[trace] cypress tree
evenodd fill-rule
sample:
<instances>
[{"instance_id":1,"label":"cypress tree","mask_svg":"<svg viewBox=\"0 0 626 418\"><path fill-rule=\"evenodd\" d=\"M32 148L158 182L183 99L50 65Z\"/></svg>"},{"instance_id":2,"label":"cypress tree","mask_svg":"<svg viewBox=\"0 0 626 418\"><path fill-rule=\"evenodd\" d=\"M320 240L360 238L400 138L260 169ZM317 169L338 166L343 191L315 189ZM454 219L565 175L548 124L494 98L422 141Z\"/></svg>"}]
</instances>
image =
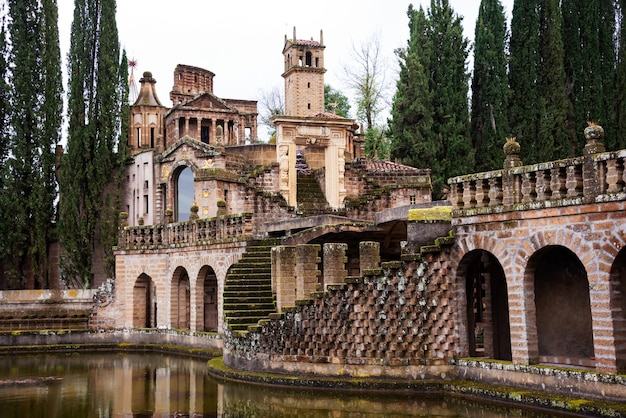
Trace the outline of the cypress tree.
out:
<instances>
[{"instance_id":1,"label":"cypress tree","mask_svg":"<svg viewBox=\"0 0 626 418\"><path fill-rule=\"evenodd\" d=\"M433 110L433 129L434 141L441 141L441 149L443 153L439 157L441 164L440 172L437 177L444 181L453 176L472 172L474 168L474 154L469 133L469 112L467 99L469 76L466 66L468 54L468 41L463 35L462 18L455 14L449 4L448 0L432 0L429 12L430 30L429 34L432 44L430 66L430 87Z\"/></svg>"},{"instance_id":2,"label":"cypress tree","mask_svg":"<svg viewBox=\"0 0 626 418\"><path fill-rule=\"evenodd\" d=\"M610 150L620 149L626 147L626 137L617 135L616 118L617 111L616 104L619 92L617 88L617 69L618 61L617 57L619 44L617 35L619 29L616 18L619 13L618 1L614 0L599 0L599 9L600 21L598 26L600 58L600 78L603 93L601 107L604 111L604 115L599 115L598 120L603 126L607 135L605 138L605 146ZM577 149L579 154L582 149ZM582 136L578 131L578 135Z\"/></svg>"},{"instance_id":3,"label":"cypress tree","mask_svg":"<svg viewBox=\"0 0 626 418\"><path fill-rule=\"evenodd\" d=\"M539 57L540 64L539 71L539 84L541 95L539 105L540 109L539 132L540 144L537 155L540 161L548 161L575 155L575 133L570 127L566 126L568 109L565 93L564 53L561 29L562 25L562 18L558 0L540 0Z\"/></svg>"},{"instance_id":4,"label":"cypress tree","mask_svg":"<svg viewBox=\"0 0 626 418\"><path fill-rule=\"evenodd\" d=\"M539 12L537 0L514 0L511 24L511 34L509 46L509 119L511 134L516 137L521 146L521 159L526 164L540 162L539 152L541 148L539 133L540 107L539 109L540 95L538 82L539 78Z\"/></svg>"},{"instance_id":5,"label":"cypress tree","mask_svg":"<svg viewBox=\"0 0 626 418\"><path fill-rule=\"evenodd\" d=\"M584 146L584 137L580 134L586 125L586 120L606 121L608 114L604 106L604 92L601 67L600 28L600 15L599 0L563 0L561 8L563 19L564 66L566 77L565 91L567 95L569 109L567 126L573 130L569 135L573 140L570 154L575 155L581 152Z\"/></svg>"},{"instance_id":6,"label":"cypress tree","mask_svg":"<svg viewBox=\"0 0 626 418\"><path fill-rule=\"evenodd\" d=\"M616 139L613 144L613 149L621 149L626 147L626 46L626 26L624 23L624 12L626 9L626 0L619 0L619 13L621 24L619 34L619 48L617 56L617 63L615 83L616 84L615 103L615 133L614 135Z\"/></svg>"},{"instance_id":7,"label":"cypress tree","mask_svg":"<svg viewBox=\"0 0 626 418\"><path fill-rule=\"evenodd\" d=\"M509 135L508 118L508 94L507 61L505 49L507 34L505 17L503 8L499 0L482 0L480 6L475 32L474 51L474 69L472 83L471 129L473 146L476 153L476 170L481 171L492 170L501 167L503 158L502 147L505 137Z\"/></svg>"},{"instance_id":8,"label":"cypress tree","mask_svg":"<svg viewBox=\"0 0 626 418\"><path fill-rule=\"evenodd\" d=\"M429 22L423 9L416 10L410 4L407 13L409 20L409 31L410 35L407 47L396 51L400 67L399 77L397 83L397 87L392 106L390 126L391 134L391 158L398 160L405 164L417 167L430 168L433 177L434 189L441 190L444 181L439 164L439 157L442 153L441 144L433 134L433 114L429 83L431 43L429 36Z\"/></svg>"},{"instance_id":9,"label":"cypress tree","mask_svg":"<svg viewBox=\"0 0 626 418\"><path fill-rule=\"evenodd\" d=\"M60 139L62 92L60 77L60 57L58 37L56 2L9 0L9 6L11 46L8 59L12 66L11 79L10 146L10 155L7 162L9 174L6 190L12 198L8 208L12 225L6 239L13 262L10 268L14 286L47 286L47 249L54 218L54 203L56 192L54 156L55 146ZM23 279L32 273L37 283L26 283Z\"/></svg>"},{"instance_id":10,"label":"cypress tree","mask_svg":"<svg viewBox=\"0 0 626 418\"><path fill-rule=\"evenodd\" d=\"M10 203L12 199L7 188L10 176L8 161L10 143L8 126L10 105L9 96L10 89L7 82L8 72L8 66L6 58L7 52L7 38L6 23L2 17L0 31L0 219L7 220L0 223L0 235L6 239L0 240L0 289L5 289L7 286L7 276L5 273L5 267L10 261L10 247L6 238L11 230L10 218Z\"/></svg>"},{"instance_id":11,"label":"cypress tree","mask_svg":"<svg viewBox=\"0 0 626 418\"><path fill-rule=\"evenodd\" d=\"M76 0L71 33L71 42L69 56L69 84L68 113L69 121L67 151L61 168L61 185L60 218L65 272L74 287L88 287L92 282L92 272L95 250L99 247L108 248L112 243L110 232L117 223L114 191L110 183L117 161L116 150L119 142L121 125L120 118L120 54L115 15L115 0Z\"/></svg>"}]
</instances>

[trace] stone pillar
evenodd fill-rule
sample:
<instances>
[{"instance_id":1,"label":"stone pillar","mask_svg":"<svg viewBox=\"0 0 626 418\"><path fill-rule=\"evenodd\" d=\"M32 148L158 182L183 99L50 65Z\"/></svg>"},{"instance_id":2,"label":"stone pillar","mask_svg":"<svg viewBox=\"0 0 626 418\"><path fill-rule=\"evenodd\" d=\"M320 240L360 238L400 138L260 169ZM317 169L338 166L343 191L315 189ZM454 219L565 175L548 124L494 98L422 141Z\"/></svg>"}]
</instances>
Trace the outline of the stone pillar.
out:
<instances>
[{"instance_id":1,"label":"stone pillar","mask_svg":"<svg viewBox=\"0 0 626 418\"><path fill-rule=\"evenodd\" d=\"M317 290L318 278L320 274L318 267L320 246L313 244L305 244L296 246L296 299L306 299L310 297L310 294Z\"/></svg>"},{"instance_id":2,"label":"stone pillar","mask_svg":"<svg viewBox=\"0 0 626 418\"><path fill-rule=\"evenodd\" d=\"M360 273L363 277L365 270L375 269L380 267L380 243L372 241L359 242Z\"/></svg>"},{"instance_id":3,"label":"stone pillar","mask_svg":"<svg viewBox=\"0 0 626 418\"><path fill-rule=\"evenodd\" d=\"M216 131L216 119L211 119L211 128L210 132L209 143L217 144Z\"/></svg>"},{"instance_id":4,"label":"stone pillar","mask_svg":"<svg viewBox=\"0 0 626 418\"><path fill-rule=\"evenodd\" d=\"M503 166L502 190L503 196L503 204L505 207L518 203L516 198L520 185L516 184L516 177L511 173L511 169L522 166L523 164L519 156L521 148L519 143L517 143L515 137L506 138L506 142L503 148L506 157L505 158Z\"/></svg>"},{"instance_id":5,"label":"stone pillar","mask_svg":"<svg viewBox=\"0 0 626 418\"><path fill-rule=\"evenodd\" d=\"M277 310L281 314L284 308L290 306L295 306L296 294L296 246L278 246L272 248L271 256L272 278L272 287L276 294Z\"/></svg>"},{"instance_id":6,"label":"stone pillar","mask_svg":"<svg viewBox=\"0 0 626 418\"><path fill-rule=\"evenodd\" d=\"M184 135L189 135L189 123L190 119L189 117L185 117L185 122Z\"/></svg>"},{"instance_id":7,"label":"stone pillar","mask_svg":"<svg viewBox=\"0 0 626 418\"><path fill-rule=\"evenodd\" d=\"M323 246L323 265L324 285L325 287L332 284L343 284L347 275L347 271L346 267L347 259L346 254L348 245L344 243L325 243Z\"/></svg>"},{"instance_id":8,"label":"stone pillar","mask_svg":"<svg viewBox=\"0 0 626 418\"><path fill-rule=\"evenodd\" d=\"M604 135L604 131L602 127L592 122L588 122L588 126L584 129L584 134L586 141L583 154L584 155L583 166L583 196L586 201L594 201L596 196L601 193L600 180L600 174L597 162L591 156L595 154L605 152L605 147L602 141Z\"/></svg>"},{"instance_id":9,"label":"stone pillar","mask_svg":"<svg viewBox=\"0 0 626 418\"><path fill-rule=\"evenodd\" d=\"M203 118L201 117L197 117L196 135L195 138L196 140L201 142L202 140L202 122Z\"/></svg>"}]
</instances>

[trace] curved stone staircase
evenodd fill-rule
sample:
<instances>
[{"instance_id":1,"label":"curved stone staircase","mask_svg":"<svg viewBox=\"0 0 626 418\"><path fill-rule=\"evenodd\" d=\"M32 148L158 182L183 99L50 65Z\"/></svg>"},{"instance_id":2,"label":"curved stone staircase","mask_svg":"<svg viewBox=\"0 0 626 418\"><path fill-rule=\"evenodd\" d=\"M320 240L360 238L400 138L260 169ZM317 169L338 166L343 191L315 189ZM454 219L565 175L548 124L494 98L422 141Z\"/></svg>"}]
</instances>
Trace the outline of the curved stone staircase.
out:
<instances>
[{"instance_id":1,"label":"curved stone staircase","mask_svg":"<svg viewBox=\"0 0 626 418\"><path fill-rule=\"evenodd\" d=\"M247 331L249 326L256 326L259 320L266 318L272 313L276 313L275 297L272 292L271 281L271 248L280 244L280 239L268 239L264 240L256 240L249 243L246 251L240 260L232 266L226 277L223 296L223 303L224 319L230 331Z\"/></svg>"}]
</instances>

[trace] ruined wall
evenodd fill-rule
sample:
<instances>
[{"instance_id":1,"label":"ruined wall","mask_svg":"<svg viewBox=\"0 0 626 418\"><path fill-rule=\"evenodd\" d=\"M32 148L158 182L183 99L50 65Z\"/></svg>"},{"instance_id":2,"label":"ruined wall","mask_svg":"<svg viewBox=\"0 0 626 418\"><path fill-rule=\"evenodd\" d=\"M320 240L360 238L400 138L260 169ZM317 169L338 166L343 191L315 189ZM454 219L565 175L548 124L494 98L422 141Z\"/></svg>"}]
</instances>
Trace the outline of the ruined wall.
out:
<instances>
[{"instance_id":1,"label":"ruined wall","mask_svg":"<svg viewBox=\"0 0 626 418\"><path fill-rule=\"evenodd\" d=\"M448 251L439 249L421 256L413 255L409 261L384 263L381 269L366 270L363 277L347 278L345 284L328 286L327 292L314 293L311 300L297 301L295 307L283 309L283 314L278 314L257 328L256 332L230 335L226 340L223 360L231 367L282 373L313 373L333 375L406 376L417 373L426 365L445 365L456 355L456 337L451 304L451 280L446 273L449 267Z\"/></svg>"}]
</instances>

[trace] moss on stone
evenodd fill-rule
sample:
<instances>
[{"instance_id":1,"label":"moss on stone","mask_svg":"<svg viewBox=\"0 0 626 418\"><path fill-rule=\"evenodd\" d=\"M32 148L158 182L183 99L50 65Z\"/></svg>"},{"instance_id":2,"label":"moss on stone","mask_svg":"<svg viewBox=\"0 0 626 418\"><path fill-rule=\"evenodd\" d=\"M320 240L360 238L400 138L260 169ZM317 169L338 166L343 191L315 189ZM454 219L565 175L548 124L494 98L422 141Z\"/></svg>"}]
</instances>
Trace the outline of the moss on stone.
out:
<instances>
[{"instance_id":1,"label":"moss on stone","mask_svg":"<svg viewBox=\"0 0 626 418\"><path fill-rule=\"evenodd\" d=\"M452 206L436 206L429 208L411 209L408 213L408 221L419 222L451 222L452 218Z\"/></svg>"}]
</instances>

